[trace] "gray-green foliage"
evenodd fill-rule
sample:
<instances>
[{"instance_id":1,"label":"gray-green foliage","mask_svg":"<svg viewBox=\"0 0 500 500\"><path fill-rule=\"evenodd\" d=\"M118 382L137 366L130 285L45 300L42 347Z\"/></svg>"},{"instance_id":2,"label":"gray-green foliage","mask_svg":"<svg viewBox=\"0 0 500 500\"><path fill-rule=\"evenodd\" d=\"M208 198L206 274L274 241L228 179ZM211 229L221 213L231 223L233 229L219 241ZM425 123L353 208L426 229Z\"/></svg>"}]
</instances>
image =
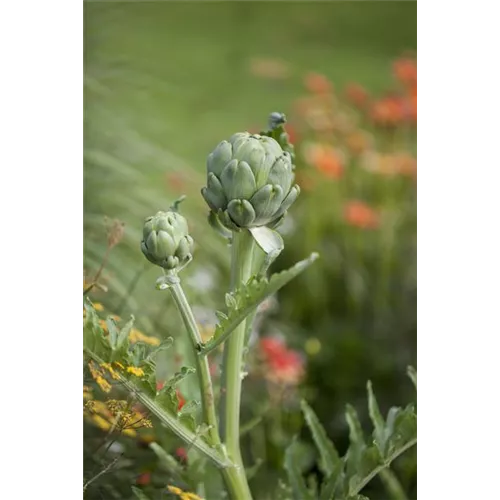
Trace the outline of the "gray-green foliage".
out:
<instances>
[{"instance_id":1,"label":"gray-green foliage","mask_svg":"<svg viewBox=\"0 0 500 500\"><path fill-rule=\"evenodd\" d=\"M349 429L349 447L344 456L340 457L335 445L329 440L325 431L314 412L306 402L302 401L301 405L305 420L310 430L319 455L319 467L323 474L323 481L318 491L308 486L297 464L293 451L294 443L286 450L285 465L294 499L299 500L362 500L366 498L360 494L364 488L376 475L389 468L393 460L417 443L417 420L414 404L403 408L394 407L389 410L386 420L382 417L370 381L367 385L369 414L374 427L371 438L366 440L355 408L348 404L346 408L346 419ZM412 379L416 379L416 371L411 366L408 370Z\"/></svg>"}]
</instances>

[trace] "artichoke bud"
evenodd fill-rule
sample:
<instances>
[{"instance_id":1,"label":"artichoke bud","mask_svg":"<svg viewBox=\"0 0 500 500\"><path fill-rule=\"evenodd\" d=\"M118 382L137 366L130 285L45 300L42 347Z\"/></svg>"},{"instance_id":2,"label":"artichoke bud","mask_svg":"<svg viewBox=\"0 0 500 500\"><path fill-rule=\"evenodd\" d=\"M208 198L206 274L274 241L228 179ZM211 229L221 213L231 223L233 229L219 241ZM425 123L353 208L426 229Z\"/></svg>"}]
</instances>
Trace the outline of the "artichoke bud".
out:
<instances>
[{"instance_id":1,"label":"artichoke bud","mask_svg":"<svg viewBox=\"0 0 500 500\"><path fill-rule=\"evenodd\" d=\"M143 230L143 239L141 243L141 249L146 258L151 262L167 270L180 270L192 260L193 240L188 233L188 227L186 219L178 213L173 211L169 211L165 212L159 211L155 216L145 219Z\"/></svg>"},{"instance_id":2,"label":"artichoke bud","mask_svg":"<svg viewBox=\"0 0 500 500\"><path fill-rule=\"evenodd\" d=\"M290 153L283 150L279 143L272 137L245 132L235 134L226 141L222 141L207 158L207 185L202 190L202 195L209 206L214 217L229 231L262 226L273 226L280 220L299 194L299 188L294 183L294 168Z\"/></svg>"}]
</instances>

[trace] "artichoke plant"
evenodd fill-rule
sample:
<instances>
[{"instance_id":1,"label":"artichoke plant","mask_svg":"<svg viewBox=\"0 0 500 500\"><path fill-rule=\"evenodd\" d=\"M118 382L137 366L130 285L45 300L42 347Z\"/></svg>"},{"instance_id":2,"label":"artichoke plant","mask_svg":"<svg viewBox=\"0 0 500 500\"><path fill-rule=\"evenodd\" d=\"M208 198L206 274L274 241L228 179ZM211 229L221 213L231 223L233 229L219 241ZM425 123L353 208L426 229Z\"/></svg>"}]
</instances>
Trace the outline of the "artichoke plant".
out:
<instances>
[{"instance_id":1,"label":"artichoke plant","mask_svg":"<svg viewBox=\"0 0 500 500\"><path fill-rule=\"evenodd\" d=\"M212 211L227 229L234 230L263 226L274 227L281 221L286 211L296 199L300 191L299 187L293 184L294 178L292 159L290 153L284 151L276 140L267 136L245 132L235 134L227 141L222 141L207 158L207 186L202 189L202 195Z\"/></svg>"},{"instance_id":2,"label":"artichoke plant","mask_svg":"<svg viewBox=\"0 0 500 500\"><path fill-rule=\"evenodd\" d=\"M159 211L156 215L145 219L143 230L143 239L141 243L141 249L147 259L154 264L168 270L180 269L189 263L192 259L193 240L188 233L188 227L186 219L181 215L174 211L169 211L165 212Z\"/></svg>"}]
</instances>

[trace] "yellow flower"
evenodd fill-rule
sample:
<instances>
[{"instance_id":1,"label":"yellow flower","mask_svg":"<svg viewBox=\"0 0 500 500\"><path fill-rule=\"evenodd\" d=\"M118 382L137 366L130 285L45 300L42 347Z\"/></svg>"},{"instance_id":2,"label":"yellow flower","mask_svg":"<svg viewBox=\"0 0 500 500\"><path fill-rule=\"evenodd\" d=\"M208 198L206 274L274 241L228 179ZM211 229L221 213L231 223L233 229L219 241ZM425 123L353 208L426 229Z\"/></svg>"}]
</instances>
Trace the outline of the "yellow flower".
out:
<instances>
[{"instance_id":1,"label":"yellow flower","mask_svg":"<svg viewBox=\"0 0 500 500\"><path fill-rule=\"evenodd\" d=\"M322 348L321 343L317 338L314 337L307 340L304 347L306 352L311 356L314 356L318 354Z\"/></svg>"},{"instance_id":2,"label":"yellow flower","mask_svg":"<svg viewBox=\"0 0 500 500\"><path fill-rule=\"evenodd\" d=\"M139 377L143 376L145 375L144 371L140 368L139 368L131 366L129 367L127 367L126 371L129 373L131 373L136 376Z\"/></svg>"},{"instance_id":3,"label":"yellow flower","mask_svg":"<svg viewBox=\"0 0 500 500\"><path fill-rule=\"evenodd\" d=\"M103 311L104 309L103 305L100 303L93 303L94 309L97 311Z\"/></svg>"},{"instance_id":4,"label":"yellow flower","mask_svg":"<svg viewBox=\"0 0 500 500\"><path fill-rule=\"evenodd\" d=\"M179 488L174 486L167 486L168 491L179 496L182 500L203 500L202 498L197 495L193 493L187 492L185 492Z\"/></svg>"},{"instance_id":5,"label":"yellow flower","mask_svg":"<svg viewBox=\"0 0 500 500\"><path fill-rule=\"evenodd\" d=\"M148 336L143 333L137 329L133 327L129 335L129 339L131 343L143 342L150 345L157 346L160 344L160 339L156 338L157 337Z\"/></svg>"},{"instance_id":6,"label":"yellow flower","mask_svg":"<svg viewBox=\"0 0 500 500\"><path fill-rule=\"evenodd\" d=\"M114 365L117 367L122 370L124 370L124 368L123 364L119 363L121 362L116 361L115 360Z\"/></svg>"},{"instance_id":7,"label":"yellow flower","mask_svg":"<svg viewBox=\"0 0 500 500\"><path fill-rule=\"evenodd\" d=\"M110 392L111 388L111 386L107 380L101 376L100 375L96 377L96 381L99 386L103 392L107 392L106 393Z\"/></svg>"},{"instance_id":8,"label":"yellow flower","mask_svg":"<svg viewBox=\"0 0 500 500\"><path fill-rule=\"evenodd\" d=\"M113 379L118 380L119 380L120 377L119 376L112 367L111 364L107 363L101 363L101 365L100 366L108 371Z\"/></svg>"},{"instance_id":9,"label":"yellow flower","mask_svg":"<svg viewBox=\"0 0 500 500\"><path fill-rule=\"evenodd\" d=\"M92 419L95 424L102 429L107 431L111 428L111 424L101 416L97 414L96 414L92 416Z\"/></svg>"}]
</instances>

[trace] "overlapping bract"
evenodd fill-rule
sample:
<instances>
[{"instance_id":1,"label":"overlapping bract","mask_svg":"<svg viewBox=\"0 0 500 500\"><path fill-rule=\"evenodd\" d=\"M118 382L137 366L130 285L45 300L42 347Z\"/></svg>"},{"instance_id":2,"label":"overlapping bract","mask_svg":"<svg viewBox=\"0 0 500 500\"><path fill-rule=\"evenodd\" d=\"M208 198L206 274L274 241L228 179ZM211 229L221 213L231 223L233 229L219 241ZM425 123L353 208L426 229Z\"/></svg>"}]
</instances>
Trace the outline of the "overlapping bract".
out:
<instances>
[{"instance_id":1,"label":"overlapping bract","mask_svg":"<svg viewBox=\"0 0 500 500\"><path fill-rule=\"evenodd\" d=\"M178 213L171 211L165 212L159 211L156 215L145 219L143 230L143 239L141 243L141 249L147 259L154 264L168 270L179 269L185 266L192 258L193 240L188 233L188 227L186 219Z\"/></svg>"},{"instance_id":2,"label":"overlapping bract","mask_svg":"<svg viewBox=\"0 0 500 500\"><path fill-rule=\"evenodd\" d=\"M262 226L274 227L279 223L286 211L296 199L300 191L299 187L293 184L294 179L293 166L290 154L284 151L276 140L270 137L245 132L235 134L227 141L222 141L207 158L207 186L202 189L202 195L212 211L226 228L232 230Z\"/></svg>"}]
</instances>

